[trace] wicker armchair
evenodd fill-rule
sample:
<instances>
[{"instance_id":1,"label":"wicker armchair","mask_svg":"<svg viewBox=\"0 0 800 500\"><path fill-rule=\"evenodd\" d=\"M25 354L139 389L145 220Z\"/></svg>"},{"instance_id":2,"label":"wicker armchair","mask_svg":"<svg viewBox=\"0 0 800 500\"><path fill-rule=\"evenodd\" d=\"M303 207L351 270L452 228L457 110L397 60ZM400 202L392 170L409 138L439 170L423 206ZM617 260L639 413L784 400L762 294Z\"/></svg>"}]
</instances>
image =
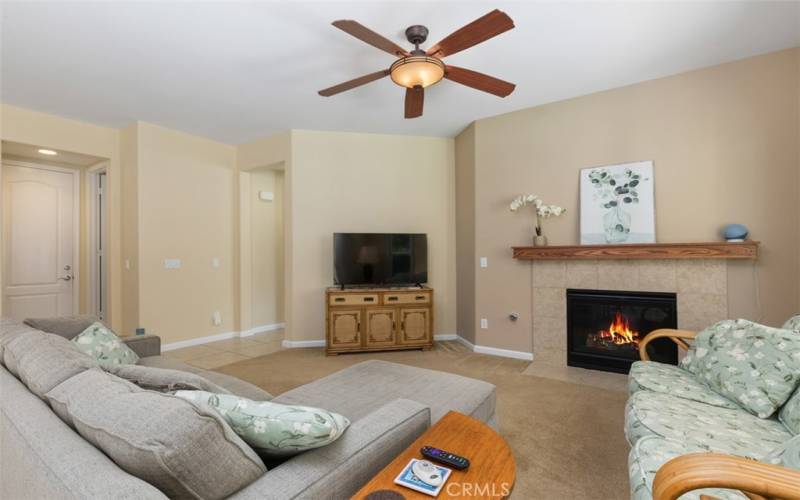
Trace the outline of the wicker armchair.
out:
<instances>
[{"instance_id":1,"label":"wicker armchair","mask_svg":"<svg viewBox=\"0 0 800 500\"><path fill-rule=\"evenodd\" d=\"M702 488L721 488L739 490L748 497L754 500L771 500L775 499L800 500L800 471L736 456L713 453L692 453L675 458L664 464L657 472L653 486L653 500L675 500L685 493ZM647 344L658 338L669 338L685 351L690 347L687 341L695 338L696 332L672 329L661 329L652 332L639 344L640 359L647 361L649 357L646 351ZM705 496L701 498L709 500L715 497Z\"/></svg>"}]
</instances>

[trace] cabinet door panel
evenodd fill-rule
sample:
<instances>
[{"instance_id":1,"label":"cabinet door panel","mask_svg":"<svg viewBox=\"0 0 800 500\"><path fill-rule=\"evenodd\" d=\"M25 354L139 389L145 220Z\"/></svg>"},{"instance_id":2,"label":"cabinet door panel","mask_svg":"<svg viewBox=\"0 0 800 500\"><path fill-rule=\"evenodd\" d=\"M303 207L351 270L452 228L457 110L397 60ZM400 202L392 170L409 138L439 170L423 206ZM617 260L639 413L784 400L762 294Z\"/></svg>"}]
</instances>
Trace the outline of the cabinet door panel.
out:
<instances>
[{"instance_id":1,"label":"cabinet door panel","mask_svg":"<svg viewBox=\"0 0 800 500\"><path fill-rule=\"evenodd\" d=\"M366 342L367 346L371 346L394 345L396 337L396 311L393 309L366 309Z\"/></svg>"},{"instance_id":2,"label":"cabinet door panel","mask_svg":"<svg viewBox=\"0 0 800 500\"><path fill-rule=\"evenodd\" d=\"M329 315L329 333L330 337L329 342L331 347L357 347L361 345L361 309L353 310L339 310L331 311Z\"/></svg>"},{"instance_id":3,"label":"cabinet door panel","mask_svg":"<svg viewBox=\"0 0 800 500\"><path fill-rule=\"evenodd\" d=\"M400 344L407 344L430 343L430 310L421 308L403 308L400 313L401 319Z\"/></svg>"}]
</instances>

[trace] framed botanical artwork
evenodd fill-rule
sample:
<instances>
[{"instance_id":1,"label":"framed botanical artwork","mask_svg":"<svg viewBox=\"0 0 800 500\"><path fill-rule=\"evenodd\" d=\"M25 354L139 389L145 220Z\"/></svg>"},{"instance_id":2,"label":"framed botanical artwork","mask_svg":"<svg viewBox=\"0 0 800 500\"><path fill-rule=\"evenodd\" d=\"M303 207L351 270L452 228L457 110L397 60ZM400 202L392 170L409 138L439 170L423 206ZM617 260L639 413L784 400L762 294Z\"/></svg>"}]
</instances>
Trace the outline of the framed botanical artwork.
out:
<instances>
[{"instance_id":1,"label":"framed botanical artwork","mask_svg":"<svg viewBox=\"0 0 800 500\"><path fill-rule=\"evenodd\" d=\"M655 219L653 161L637 162L581 169L580 175L580 244L655 243Z\"/></svg>"}]
</instances>

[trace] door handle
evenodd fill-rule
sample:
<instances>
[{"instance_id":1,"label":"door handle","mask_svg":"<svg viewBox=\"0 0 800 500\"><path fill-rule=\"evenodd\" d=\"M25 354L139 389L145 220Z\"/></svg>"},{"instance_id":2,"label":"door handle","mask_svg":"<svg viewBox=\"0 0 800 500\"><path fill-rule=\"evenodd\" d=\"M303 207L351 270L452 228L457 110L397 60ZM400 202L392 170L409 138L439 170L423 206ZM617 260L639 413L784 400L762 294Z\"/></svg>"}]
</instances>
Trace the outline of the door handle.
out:
<instances>
[{"instance_id":1,"label":"door handle","mask_svg":"<svg viewBox=\"0 0 800 500\"><path fill-rule=\"evenodd\" d=\"M67 281L70 281L74 278L70 275L68 275L64 277L60 277L57 279Z\"/></svg>"}]
</instances>

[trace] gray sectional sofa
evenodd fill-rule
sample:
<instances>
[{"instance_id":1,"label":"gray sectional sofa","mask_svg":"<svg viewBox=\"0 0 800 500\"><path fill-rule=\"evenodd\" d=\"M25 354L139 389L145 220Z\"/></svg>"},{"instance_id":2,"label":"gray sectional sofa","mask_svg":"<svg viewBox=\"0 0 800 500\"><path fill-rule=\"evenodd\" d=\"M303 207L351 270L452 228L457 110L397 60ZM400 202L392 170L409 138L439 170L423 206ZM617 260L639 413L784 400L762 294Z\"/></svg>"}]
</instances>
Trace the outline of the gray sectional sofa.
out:
<instances>
[{"instance_id":1,"label":"gray sectional sofa","mask_svg":"<svg viewBox=\"0 0 800 500\"><path fill-rule=\"evenodd\" d=\"M303 453L272 467L229 497L234 499L348 498L447 411L454 410L477 418L496 428L495 387L488 383L455 375L380 361L367 361L274 397L258 387L230 376L200 369L160 356L160 338L153 336L122 338L140 356L139 365L194 373L235 394L252 399L320 407L343 414L351 420L351 425L341 438L330 445ZM0 415L0 498L19 499L63 498L132 499L167 498L164 492L126 471L58 416L41 392L65 385L88 370L100 370L76 355L57 359L44 353L36 361L36 371L18 362L4 349L26 333L47 331L50 341L55 334L70 340L92 322L94 318L79 317L35 323L39 329L11 320L2 320L0 326ZM199 449L198 454L215 454L214 450ZM210 498L203 492L196 492L195 498Z\"/></svg>"}]
</instances>

